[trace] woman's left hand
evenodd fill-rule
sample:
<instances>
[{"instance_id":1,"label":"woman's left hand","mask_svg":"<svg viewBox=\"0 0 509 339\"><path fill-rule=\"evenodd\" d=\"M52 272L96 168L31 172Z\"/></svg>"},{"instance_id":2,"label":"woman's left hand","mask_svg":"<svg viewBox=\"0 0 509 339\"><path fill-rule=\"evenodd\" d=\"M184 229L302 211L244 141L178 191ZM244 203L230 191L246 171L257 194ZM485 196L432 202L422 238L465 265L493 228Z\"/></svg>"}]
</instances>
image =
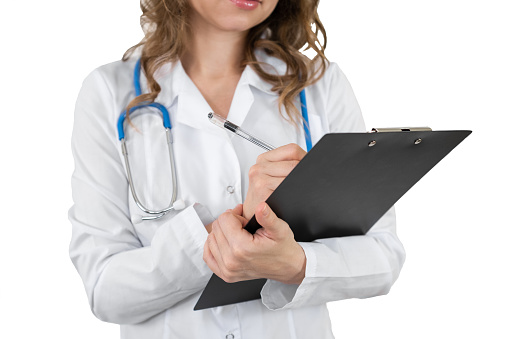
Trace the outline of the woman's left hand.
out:
<instances>
[{"instance_id":1,"label":"woman's left hand","mask_svg":"<svg viewBox=\"0 0 509 339\"><path fill-rule=\"evenodd\" d=\"M279 218L275 214L266 203L262 201L255 210L256 221L263 227L259 229L252 235L243 228L249 221L242 216L242 204L222 214L212 224L212 229L205 244L203 258L211 270L226 282L230 283L245 280L264 278L275 280L288 284L300 284L305 276L306 259L305 254L301 246L295 241L293 233L286 222Z\"/></svg>"}]
</instances>

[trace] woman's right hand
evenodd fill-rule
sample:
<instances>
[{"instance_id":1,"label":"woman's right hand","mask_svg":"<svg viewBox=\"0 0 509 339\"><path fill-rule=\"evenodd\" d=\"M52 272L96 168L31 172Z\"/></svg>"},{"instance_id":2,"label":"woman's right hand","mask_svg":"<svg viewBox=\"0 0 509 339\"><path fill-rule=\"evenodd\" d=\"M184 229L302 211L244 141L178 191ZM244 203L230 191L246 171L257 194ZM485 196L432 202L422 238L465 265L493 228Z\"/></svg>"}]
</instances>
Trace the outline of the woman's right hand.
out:
<instances>
[{"instance_id":1,"label":"woman's right hand","mask_svg":"<svg viewBox=\"0 0 509 339\"><path fill-rule=\"evenodd\" d=\"M243 216L248 220L253 217L256 207L261 203L265 201L307 153L302 148L295 144L289 144L261 154L257 159L256 164L251 167L249 171L249 185L246 199L243 205Z\"/></svg>"}]
</instances>

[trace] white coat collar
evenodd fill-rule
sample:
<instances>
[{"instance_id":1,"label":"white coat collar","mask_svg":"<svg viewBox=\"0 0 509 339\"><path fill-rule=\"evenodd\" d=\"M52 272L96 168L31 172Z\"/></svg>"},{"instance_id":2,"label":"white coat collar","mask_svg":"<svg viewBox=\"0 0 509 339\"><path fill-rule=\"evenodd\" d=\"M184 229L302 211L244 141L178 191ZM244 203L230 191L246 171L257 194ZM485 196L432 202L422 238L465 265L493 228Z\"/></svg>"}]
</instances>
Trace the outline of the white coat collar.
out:
<instances>
[{"instance_id":1,"label":"white coat collar","mask_svg":"<svg viewBox=\"0 0 509 339\"><path fill-rule=\"evenodd\" d=\"M218 128L208 121L207 114L212 110L198 89L186 73L179 59L178 61L164 65L156 72L155 77L161 87L161 91L156 100L168 108L177 105L177 110L171 110L176 113L174 117L170 117L172 122L176 121L190 126L196 128L214 131ZM227 119L240 126L249 112L254 100L252 89L253 87L267 94L277 96L278 94L272 91L272 85L263 80L254 70L249 64L244 70L238 83ZM268 72L282 74L286 71L286 65L281 60L271 57L264 53L257 51L256 55L258 60L268 64L263 68ZM145 92L146 90L146 79L141 79L145 84Z\"/></svg>"}]
</instances>

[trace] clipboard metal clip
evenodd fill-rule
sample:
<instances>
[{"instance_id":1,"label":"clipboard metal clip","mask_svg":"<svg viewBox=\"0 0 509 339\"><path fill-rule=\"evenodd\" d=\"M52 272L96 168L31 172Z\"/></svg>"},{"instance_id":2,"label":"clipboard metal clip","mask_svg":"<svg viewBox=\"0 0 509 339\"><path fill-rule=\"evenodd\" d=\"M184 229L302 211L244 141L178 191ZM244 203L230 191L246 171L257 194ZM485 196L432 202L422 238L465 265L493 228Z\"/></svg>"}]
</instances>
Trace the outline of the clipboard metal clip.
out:
<instances>
[{"instance_id":1,"label":"clipboard metal clip","mask_svg":"<svg viewBox=\"0 0 509 339\"><path fill-rule=\"evenodd\" d=\"M433 130L429 127L394 127L390 128L372 128L372 130L368 133L395 132L402 132L421 131L431 131Z\"/></svg>"}]
</instances>

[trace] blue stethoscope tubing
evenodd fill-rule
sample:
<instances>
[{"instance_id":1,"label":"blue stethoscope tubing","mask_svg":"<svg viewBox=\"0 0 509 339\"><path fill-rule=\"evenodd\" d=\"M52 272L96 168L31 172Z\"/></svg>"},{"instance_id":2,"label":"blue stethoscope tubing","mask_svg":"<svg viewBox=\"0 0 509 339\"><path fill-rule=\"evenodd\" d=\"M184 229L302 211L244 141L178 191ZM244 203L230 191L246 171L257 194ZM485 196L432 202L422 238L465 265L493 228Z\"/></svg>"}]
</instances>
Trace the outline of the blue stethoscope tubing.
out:
<instances>
[{"instance_id":1,"label":"blue stethoscope tubing","mask_svg":"<svg viewBox=\"0 0 509 339\"><path fill-rule=\"evenodd\" d=\"M177 201L177 193L175 161L173 151L173 139L171 131L172 127L168 111L165 106L155 102L143 103L133 107L130 110L130 114L142 108L150 107L154 108L162 114L163 123L166 133L172 176L172 182L173 188L171 201L168 207L161 210L154 211L147 208L143 205L137 196L134 185L130 168L127 149L125 141L124 124L127 114L127 109L120 114L117 124L118 136L121 142L122 152L124 159L130 189L136 204L142 211L151 215L142 217L136 221L159 219L172 210L178 210L183 208L184 204L182 200ZM302 90L299 94L301 105L301 111L303 118L303 125L307 150L309 152L312 147L311 136L309 128L309 122L305 90ZM139 58L134 69L133 83L136 97L142 94L140 82L141 74L141 61Z\"/></svg>"},{"instance_id":2,"label":"blue stethoscope tubing","mask_svg":"<svg viewBox=\"0 0 509 339\"><path fill-rule=\"evenodd\" d=\"M305 90L303 89L299 94L300 99L301 103L301 111L303 118L303 126L305 134L305 138L307 151L308 152L311 150L312 146L311 136L309 128L309 120L307 106Z\"/></svg>"},{"instance_id":3,"label":"blue stethoscope tubing","mask_svg":"<svg viewBox=\"0 0 509 339\"><path fill-rule=\"evenodd\" d=\"M175 164L173 148L173 139L171 129L172 128L169 113L165 106L155 102L150 103L143 103L130 109L130 114L142 108L151 107L156 109L162 114L164 127L166 132L167 143L170 160L172 183L173 188L170 204L165 208L161 210L152 210L144 206L138 197L135 188L130 167L127 149L125 141L124 124L127 114L127 110L124 110L120 115L117 123L118 135L121 144L127 175L129 185L134 200L138 207L144 212L151 216L135 216L132 223L138 223L144 220L154 220L162 217L172 210L181 210L185 205L182 200L177 200L178 190ZM142 93L140 84L141 66L140 60L138 60L135 66L134 73L134 81L135 95L138 96Z\"/></svg>"}]
</instances>

